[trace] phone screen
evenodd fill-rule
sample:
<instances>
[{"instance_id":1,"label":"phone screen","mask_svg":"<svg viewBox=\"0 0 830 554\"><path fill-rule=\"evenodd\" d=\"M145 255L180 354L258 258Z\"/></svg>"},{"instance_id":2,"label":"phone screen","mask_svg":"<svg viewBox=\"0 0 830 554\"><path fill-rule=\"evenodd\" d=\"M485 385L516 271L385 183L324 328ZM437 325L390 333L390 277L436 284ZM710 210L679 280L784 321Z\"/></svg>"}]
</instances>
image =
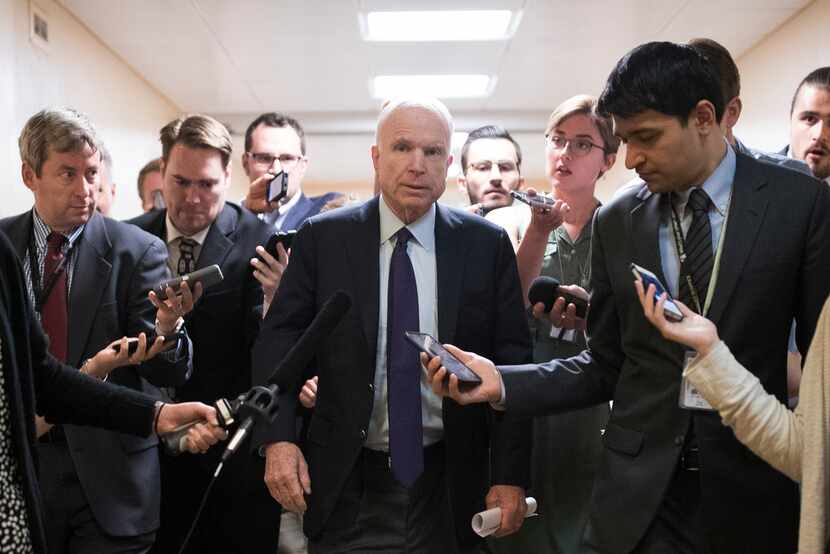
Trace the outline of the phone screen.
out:
<instances>
[{"instance_id":1,"label":"phone screen","mask_svg":"<svg viewBox=\"0 0 830 554\"><path fill-rule=\"evenodd\" d=\"M460 381L470 383L481 383L480 377L443 347L439 341L430 335L425 333L418 333L407 331L406 336L418 349L426 353L432 357L436 356L440 358L443 366L451 373L457 376Z\"/></svg>"},{"instance_id":2,"label":"phone screen","mask_svg":"<svg viewBox=\"0 0 830 554\"><path fill-rule=\"evenodd\" d=\"M655 286L655 300L666 293L668 298L664 304L664 314L667 319L674 321L681 321L684 317L666 289L654 273L642 267L632 263L630 268L636 279L641 280L646 291L651 283Z\"/></svg>"}]
</instances>

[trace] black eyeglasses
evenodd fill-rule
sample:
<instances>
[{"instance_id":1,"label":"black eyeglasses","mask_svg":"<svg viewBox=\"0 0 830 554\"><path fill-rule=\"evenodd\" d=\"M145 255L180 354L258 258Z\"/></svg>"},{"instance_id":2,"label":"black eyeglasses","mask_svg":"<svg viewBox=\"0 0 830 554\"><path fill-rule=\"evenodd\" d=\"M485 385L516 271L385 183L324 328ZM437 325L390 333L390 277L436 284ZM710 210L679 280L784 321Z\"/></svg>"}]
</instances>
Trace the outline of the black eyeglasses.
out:
<instances>
[{"instance_id":1,"label":"black eyeglasses","mask_svg":"<svg viewBox=\"0 0 830 554\"><path fill-rule=\"evenodd\" d=\"M268 153L262 153L246 152L252 158L255 164L265 167L269 167L273 165L274 161L279 160L280 166L284 169L289 169L295 166L304 157L291 154L280 154L278 157Z\"/></svg>"},{"instance_id":2,"label":"black eyeglasses","mask_svg":"<svg viewBox=\"0 0 830 554\"><path fill-rule=\"evenodd\" d=\"M556 134L549 134L544 136L548 143L556 150L564 150L570 146L570 150L573 155L577 157L587 156L594 147L606 153L606 149L594 143L589 139L584 137L566 138L565 136Z\"/></svg>"}]
</instances>

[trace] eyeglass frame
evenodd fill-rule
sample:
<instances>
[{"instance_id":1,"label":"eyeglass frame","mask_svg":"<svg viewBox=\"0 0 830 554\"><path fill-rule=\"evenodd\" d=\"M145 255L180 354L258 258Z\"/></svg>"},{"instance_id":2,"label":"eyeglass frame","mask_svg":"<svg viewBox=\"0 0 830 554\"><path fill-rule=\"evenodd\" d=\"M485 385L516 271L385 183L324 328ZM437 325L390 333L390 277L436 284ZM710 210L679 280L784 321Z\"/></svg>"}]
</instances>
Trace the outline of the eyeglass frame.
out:
<instances>
[{"instance_id":1,"label":"eyeglass frame","mask_svg":"<svg viewBox=\"0 0 830 554\"><path fill-rule=\"evenodd\" d=\"M603 152L604 154L608 154L607 148L598 145L588 138L582 137L576 137L568 138L563 135L552 133L544 134L546 144L550 144L554 149L562 151L568 150L577 157L584 157L590 154L591 149L596 148ZM592 148L587 151L583 153L571 148L571 146L576 139L580 139L586 141ZM552 144L553 137L561 138L565 141L562 147L558 147Z\"/></svg>"},{"instance_id":2,"label":"eyeglass frame","mask_svg":"<svg viewBox=\"0 0 830 554\"><path fill-rule=\"evenodd\" d=\"M306 159L304 155L297 156L293 154L281 154L278 156L273 156L272 154L257 152L250 152L246 151L245 154L251 158L254 163L262 167L269 167L273 166L274 161L279 160L280 164L280 167L290 168L294 167L302 160ZM268 156L272 158L269 164L258 160L257 161L257 156ZM283 161L282 158L290 155L294 159Z\"/></svg>"}]
</instances>

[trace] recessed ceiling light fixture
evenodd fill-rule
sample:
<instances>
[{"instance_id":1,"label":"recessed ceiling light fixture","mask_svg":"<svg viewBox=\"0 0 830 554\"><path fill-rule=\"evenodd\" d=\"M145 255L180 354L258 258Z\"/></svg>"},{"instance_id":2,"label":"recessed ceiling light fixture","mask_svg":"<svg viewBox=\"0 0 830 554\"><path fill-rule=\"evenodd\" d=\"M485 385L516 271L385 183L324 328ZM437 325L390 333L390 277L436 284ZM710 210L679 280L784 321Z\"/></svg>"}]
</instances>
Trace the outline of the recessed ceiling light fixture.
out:
<instances>
[{"instance_id":1,"label":"recessed ceiling light fixture","mask_svg":"<svg viewBox=\"0 0 830 554\"><path fill-rule=\"evenodd\" d=\"M490 41L505 40L511 37L518 26L521 16L521 10L514 11L508 10L448 10L444 11L376 11L360 14L361 33L365 41L419 42L424 41Z\"/></svg>"},{"instance_id":2,"label":"recessed ceiling light fixture","mask_svg":"<svg viewBox=\"0 0 830 554\"><path fill-rule=\"evenodd\" d=\"M405 96L429 96L441 98L468 98L483 97L489 95L495 83L495 77L472 74L470 75L382 75L374 77L370 89L373 97L379 99L387 99Z\"/></svg>"}]
</instances>

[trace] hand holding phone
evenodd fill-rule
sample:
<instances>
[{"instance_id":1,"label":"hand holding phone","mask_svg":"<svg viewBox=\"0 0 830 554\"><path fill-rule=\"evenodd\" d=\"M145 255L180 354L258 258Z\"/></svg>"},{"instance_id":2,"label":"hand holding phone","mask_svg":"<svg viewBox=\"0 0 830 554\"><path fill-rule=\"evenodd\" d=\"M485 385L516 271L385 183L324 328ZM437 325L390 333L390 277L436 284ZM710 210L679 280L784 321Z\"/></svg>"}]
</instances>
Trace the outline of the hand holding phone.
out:
<instances>
[{"instance_id":1,"label":"hand holding phone","mask_svg":"<svg viewBox=\"0 0 830 554\"><path fill-rule=\"evenodd\" d=\"M659 298L665 293L667 298L664 304L664 315L668 320L676 322L682 321L684 317L680 309L675 303L665 287L660 281L654 273L631 262L630 268L636 280L641 281L644 290L647 290L649 285L654 285L656 290L655 298Z\"/></svg>"},{"instance_id":2,"label":"hand holding phone","mask_svg":"<svg viewBox=\"0 0 830 554\"><path fill-rule=\"evenodd\" d=\"M431 357L439 357L443 366L447 369L448 372L457 376L460 382L471 384L479 384L482 382L479 376L454 356L435 338L429 334L407 331L406 338L416 346L421 351L426 353Z\"/></svg>"},{"instance_id":3,"label":"hand holding phone","mask_svg":"<svg viewBox=\"0 0 830 554\"><path fill-rule=\"evenodd\" d=\"M297 230L290 230L285 232L281 231L274 234L270 237L264 248L274 259L279 259L277 247L278 244L282 244L285 251L287 252L292 246L294 238L297 234Z\"/></svg>"},{"instance_id":4,"label":"hand holding phone","mask_svg":"<svg viewBox=\"0 0 830 554\"><path fill-rule=\"evenodd\" d=\"M177 292L182 283L186 282L191 290L195 290L196 283L201 283L203 291L212 286L219 283L223 280L223 276L220 267L215 264L190 273L163 281L156 286L153 290L157 298L161 300L167 300L167 287Z\"/></svg>"}]
</instances>

